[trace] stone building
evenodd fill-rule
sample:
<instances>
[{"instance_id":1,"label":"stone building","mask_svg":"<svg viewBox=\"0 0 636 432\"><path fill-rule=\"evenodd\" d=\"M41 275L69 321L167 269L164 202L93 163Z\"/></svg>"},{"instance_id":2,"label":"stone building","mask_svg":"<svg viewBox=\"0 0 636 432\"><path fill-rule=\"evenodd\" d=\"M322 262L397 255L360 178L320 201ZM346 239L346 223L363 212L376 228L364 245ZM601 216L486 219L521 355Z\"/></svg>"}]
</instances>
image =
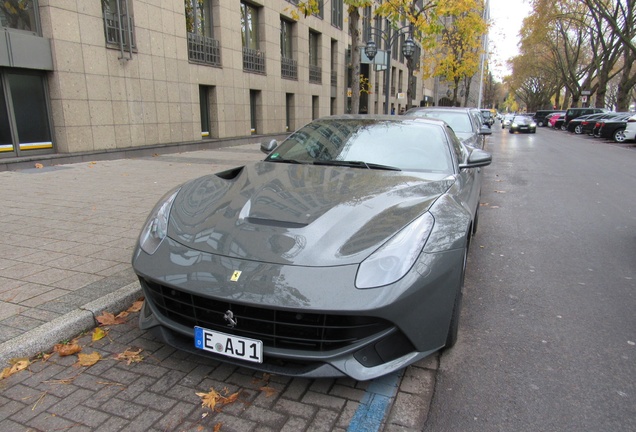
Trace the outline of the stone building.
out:
<instances>
[{"instance_id":1,"label":"stone building","mask_svg":"<svg viewBox=\"0 0 636 432\"><path fill-rule=\"evenodd\" d=\"M317 117L348 112L350 105L350 37L347 30L346 7L341 0L324 1L320 14L294 19L294 0L2 0L0 9L0 161L51 155L84 155L174 146L205 146L229 140L257 140L265 136L282 136ZM405 37L398 37L393 47L389 104L399 113L406 104L407 66L399 48ZM384 109L384 74L374 64L362 64L362 73L371 83L370 94L362 96L360 112L382 113ZM376 28L388 29L385 20L373 18L372 7L362 13L363 39L372 37ZM431 99L433 84L428 88L415 73L411 102L414 106Z\"/></svg>"}]
</instances>

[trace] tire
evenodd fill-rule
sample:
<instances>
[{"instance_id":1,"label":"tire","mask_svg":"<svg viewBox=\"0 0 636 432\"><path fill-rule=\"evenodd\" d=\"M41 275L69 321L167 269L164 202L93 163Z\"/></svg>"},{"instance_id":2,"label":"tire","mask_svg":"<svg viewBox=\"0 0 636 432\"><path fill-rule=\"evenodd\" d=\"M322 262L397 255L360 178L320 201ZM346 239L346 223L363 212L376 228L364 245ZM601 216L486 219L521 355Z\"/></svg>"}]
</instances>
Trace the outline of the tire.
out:
<instances>
[{"instance_id":1,"label":"tire","mask_svg":"<svg viewBox=\"0 0 636 432\"><path fill-rule=\"evenodd\" d=\"M463 293L463 289L466 266L468 251L468 243L464 251L463 265L461 277L460 286L455 298L451 319L444 349L446 350L452 348L456 343L458 339L459 323L461 313L461 309Z\"/></svg>"},{"instance_id":2,"label":"tire","mask_svg":"<svg viewBox=\"0 0 636 432\"><path fill-rule=\"evenodd\" d=\"M560 128L562 131L566 131L567 129L567 127L566 126L562 124Z\"/></svg>"},{"instance_id":3,"label":"tire","mask_svg":"<svg viewBox=\"0 0 636 432\"><path fill-rule=\"evenodd\" d=\"M574 130L575 134L582 134L583 130L582 131L582 127L581 125L577 125Z\"/></svg>"},{"instance_id":4,"label":"tire","mask_svg":"<svg viewBox=\"0 0 636 432\"><path fill-rule=\"evenodd\" d=\"M624 133L625 129L624 128L620 128L613 133L613 138L615 142L623 143L626 139Z\"/></svg>"},{"instance_id":5,"label":"tire","mask_svg":"<svg viewBox=\"0 0 636 432\"><path fill-rule=\"evenodd\" d=\"M510 135L511 134L514 134L514 131L513 130L509 130Z\"/></svg>"},{"instance_id":6,"label":"tire","mask_svg":"<svg viewBox=\"0 0 636 432\"><path fill-rule=\"evenodd\" d=\"M543 121L539 121L537 124L537 126L542 127L544 126L544 122Z\"/></svg>"}]
</instances>

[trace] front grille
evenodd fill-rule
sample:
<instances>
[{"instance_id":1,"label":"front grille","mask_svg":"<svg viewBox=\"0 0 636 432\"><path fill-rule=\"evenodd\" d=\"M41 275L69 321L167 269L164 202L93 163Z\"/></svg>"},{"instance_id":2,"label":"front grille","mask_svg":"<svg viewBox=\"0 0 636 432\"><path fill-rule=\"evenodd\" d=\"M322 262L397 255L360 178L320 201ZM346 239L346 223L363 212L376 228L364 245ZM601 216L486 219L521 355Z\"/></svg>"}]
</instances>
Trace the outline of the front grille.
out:
<instances>
[{"instance_id":1,"label":"front grille","mask_svg":"<svg viewBox=\"0 0 636 432\"><path fill-rule=\"evenodd\" d=\"M298 312L251 306L208 298L188 293L143 279L141 283L147 299L165 318L187 327L199 326L208 329L239 336L261 340L266 347L307 350L320 352L341 348L378 333L390 327L390 323L381 319L370 317ZM237 327L233 329L227 326L224 315L228 309L232 311L238 323Z\"/></svg>"}]
</instances>

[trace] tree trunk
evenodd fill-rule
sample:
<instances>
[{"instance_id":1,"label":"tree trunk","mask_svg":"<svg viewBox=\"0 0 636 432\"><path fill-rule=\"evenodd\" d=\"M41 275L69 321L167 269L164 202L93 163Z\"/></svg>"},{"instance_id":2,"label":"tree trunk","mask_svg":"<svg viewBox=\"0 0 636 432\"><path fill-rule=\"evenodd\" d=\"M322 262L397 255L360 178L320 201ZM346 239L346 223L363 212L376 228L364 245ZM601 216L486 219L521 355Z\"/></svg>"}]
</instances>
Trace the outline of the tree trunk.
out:
<instances>
[{"instance_id":1,"label":"tree trunk","mask_svg":"<svg viewBox=\"0 0 636 432\"><path fill-rule=\"evenodd\" d=\"M351 60L352 68L351 91L351 112L355 114L359 114L360 102L360 61L359 38L360 40L359 23L360 15L358 7L349 6L349 31L351 35Z\"/></svg>"},{"instance_id":2,"label":"tree trunk","mask_svg":"<svg viewBox=\"0 0 636 432\"><path fill-rule=\"evenodd\" d=\"M625 50L624 55L624 64L617 92L617 104L616 111L621 112L625 112L629 111L630 97L631 90L633 89L636 84L636 74L632 74L632 69L634 61L636 61L636 52L628 50Z\"/></svg>"}]
</instances>

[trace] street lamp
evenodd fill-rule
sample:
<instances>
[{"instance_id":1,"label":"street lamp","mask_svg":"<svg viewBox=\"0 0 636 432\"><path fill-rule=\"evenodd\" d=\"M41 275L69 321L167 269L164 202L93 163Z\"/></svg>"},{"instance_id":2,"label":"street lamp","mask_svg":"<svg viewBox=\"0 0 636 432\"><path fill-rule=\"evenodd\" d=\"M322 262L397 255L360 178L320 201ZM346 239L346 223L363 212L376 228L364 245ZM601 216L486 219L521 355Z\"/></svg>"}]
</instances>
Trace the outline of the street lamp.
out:
<instances>
[{"instance_id":1,"label":"street lamp","mask_svg":"<svg viewBox=\"0 0 636 432\"><path fill-rule=\"evenodd\" d=\"M403 30L410 28L408 25L396 30L392 35L380 29L375 29L372 33L377 35L385 42L386 52L385 90L385 100L384 113L388 115L389 109L390 77L391 71L391 48L397 37L405 34ZM402 53L406 59L410 59L414 54L416 45L412 38L409 36L402 45ZM370 60L374 59L378 51L377 46L373 39L370 39L367 43L364 50L366 55Z\"/></svg>"}]
</instances>

